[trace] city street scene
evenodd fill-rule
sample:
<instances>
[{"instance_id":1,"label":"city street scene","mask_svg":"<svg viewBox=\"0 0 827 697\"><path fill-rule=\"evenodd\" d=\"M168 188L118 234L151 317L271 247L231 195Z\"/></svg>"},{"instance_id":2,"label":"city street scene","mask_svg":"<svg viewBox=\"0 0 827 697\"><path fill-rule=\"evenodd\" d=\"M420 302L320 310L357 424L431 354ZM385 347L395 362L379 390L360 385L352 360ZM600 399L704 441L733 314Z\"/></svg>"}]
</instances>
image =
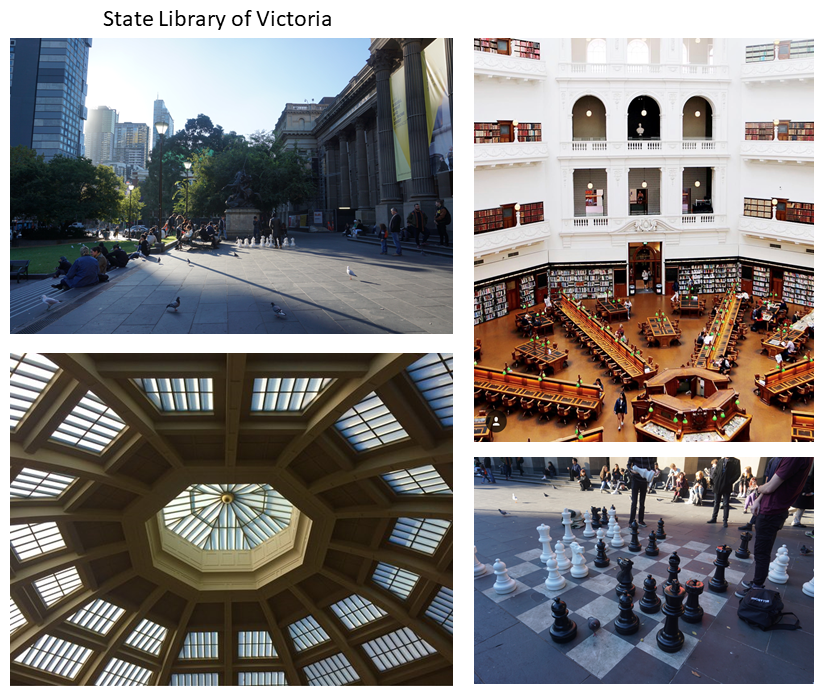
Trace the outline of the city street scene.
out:
<instances>
[{"instance_id":1,"label":"city street scene","mask_svg":"<svg viewBox=\"0 0 827 697\"><path fill-rule=\"evenodd\" d=\"M188 57L179 70L169 71L170 40L11 39L11 153L10 157L11 257L10 332L15 333L453 333L453 240L452 39L218 40L175 40L175 52ZM278 81L264 83L256 66L281 66Z\"/></svg>"}]
</instances>

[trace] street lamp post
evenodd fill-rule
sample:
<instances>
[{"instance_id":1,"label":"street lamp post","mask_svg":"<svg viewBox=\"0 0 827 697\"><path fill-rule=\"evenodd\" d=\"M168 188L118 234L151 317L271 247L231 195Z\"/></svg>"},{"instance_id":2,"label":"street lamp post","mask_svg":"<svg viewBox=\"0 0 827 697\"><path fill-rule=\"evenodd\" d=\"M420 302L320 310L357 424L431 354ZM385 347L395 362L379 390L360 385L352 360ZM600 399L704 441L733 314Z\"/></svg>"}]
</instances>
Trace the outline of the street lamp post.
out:
<instances>
[{"instance_id":1,"label":"street lamp post","mask_svg":"<svg viewBox=\"0 0 827 697\"><path fill-rule=\"evenodd\" d=\"M163 158L162 154L163 150L163 137L167 131L169 125L164 121L159 121L155 123L155 128L160 137L159 142L159 204L158 227L158 232L157 243L161 249L163 245L162 229L163 225L162 216L162 180Z\"/></svg>"},{"instance_id":2,"label":"street lamp post","mask_svg":"<svg viewBox=\"0 0 827 697\"><path fill-rule=\"evenodd\" d=\"M133 184L129 183L128 186L129 195L128 199L129 203L128 204L129 212L127 224L127 237L131 240L131 197L133 189L135 188Z\"/></svg>"},{"instance_id":3,"label":"street lamp post","mask_svg":"<svg viewBox=\"0 0 827 697\"><path fill-rule=\"evenodd\" d=\"M185 218L188 219L188 192L190 181L190 173L189 171L192 166L192 161L186 161L183 163L186 171L186 195L185 214Z\"/></svg>"}]
</instances>

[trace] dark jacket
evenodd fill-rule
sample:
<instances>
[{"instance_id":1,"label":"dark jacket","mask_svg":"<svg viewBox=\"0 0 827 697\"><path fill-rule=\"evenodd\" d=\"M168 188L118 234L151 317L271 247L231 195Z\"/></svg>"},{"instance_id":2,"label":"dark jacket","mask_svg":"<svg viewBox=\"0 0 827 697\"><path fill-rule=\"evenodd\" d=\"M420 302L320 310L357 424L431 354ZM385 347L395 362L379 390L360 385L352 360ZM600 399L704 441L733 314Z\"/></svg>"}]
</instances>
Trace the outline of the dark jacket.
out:
<instances>
[{"instance_id":1,"label":"dark jacket","mask_svg":"<svg viewBox=\"0 0 827 697\"><path fill-rule=\"evenodd\" d=\"M113 250L109 256L110 263L116 267L126 267L129 260L128 256L122 249L118 248L118 249Z\"/></svg>"},{"instance_id":2,"label":"dark jacket","mask_svg":"<svg viewBox=\"0 0 827 697\"><path fill-rule=\"evenodd\" d=\"M711 480L713 491L717 494L727 495L731 493L734 483L741 477L741 466L739 458L721 458L712 476Z\"/></svg>"},{"instance_id":3,"label":"dark jacket","mask_svg":"<svg viewBox=\"0 0 827 697\"><path fill-rule=\"evenodd\" d=\"M407 223L410 227L424 231L428 220L427 215L422 211L413 210L407 217Z\"/></svg>"},{"instance_id":4,"label":"dark jacket","mask_svg":"<svg viewBox=\"0 0 827 697\"><path fill-rule=\"evenodd\" d=\"M803 490L797 499L793 506L800 509L806 510L810 510L814 509L814 474L810 473Z\"/></svg>"},{"instance_id":5,"label":"dark jacket","mask_svg":"<svg viewBox=\"0 0 827 697\"><path fill-rule=\"evenodd\" d=\"M402 220L401 215L398 213L391 217L389 224L389 232L394 233L399 233L401 230Z\"/></svg>"}]
</instances>

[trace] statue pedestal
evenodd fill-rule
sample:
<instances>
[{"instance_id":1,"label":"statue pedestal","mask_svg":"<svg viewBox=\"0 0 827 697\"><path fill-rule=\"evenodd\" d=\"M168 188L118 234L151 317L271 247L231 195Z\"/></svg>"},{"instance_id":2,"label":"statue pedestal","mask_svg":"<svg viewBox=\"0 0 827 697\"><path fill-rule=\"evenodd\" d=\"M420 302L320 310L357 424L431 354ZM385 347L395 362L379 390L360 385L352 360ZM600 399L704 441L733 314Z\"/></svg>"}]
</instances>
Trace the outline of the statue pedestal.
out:
<instances>
[{"instance_id":1,"label":"statue pedestal","mask_svg":"<svg viewBox=\"0 0 827 697\"><path fill-rule=\"evenodd\" d=\"M261 221L262 219L261 213L258 209L250 208L233 208L225 210L226 222L226 231L228 240L233 240L238 237L248 237L253 235L253 218L258 215L260 234L263 229Z\"/></svg>"}]
</instances>

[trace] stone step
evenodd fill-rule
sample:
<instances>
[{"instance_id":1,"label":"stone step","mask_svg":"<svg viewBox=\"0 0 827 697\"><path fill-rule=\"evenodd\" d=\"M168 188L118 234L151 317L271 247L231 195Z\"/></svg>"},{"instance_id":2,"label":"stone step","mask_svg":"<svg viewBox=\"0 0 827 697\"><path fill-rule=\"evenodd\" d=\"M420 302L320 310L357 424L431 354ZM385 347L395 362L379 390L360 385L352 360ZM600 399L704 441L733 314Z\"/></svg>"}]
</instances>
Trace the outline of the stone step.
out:
<instances>
[{"instance_id":1,"label":"stone step","mask_svg":"<svg viewBox=\"0 0 827 697\"><path fill-rule=\"evenodd\" d=\"M412 255L419 254L423 252L427 255L440 256L453 258L453 250L452 246L442 247L430 240L423 250L417 249L415 243L411 241L399 243L403 250L403 255L407 253ZM350 241L371 245L379 249L380 243L378 238L370 235L365 236L346 238ZM393 256L395 249L394 244L389 236L388 241L388 254Z\"/></svg>"}]
</instances>

